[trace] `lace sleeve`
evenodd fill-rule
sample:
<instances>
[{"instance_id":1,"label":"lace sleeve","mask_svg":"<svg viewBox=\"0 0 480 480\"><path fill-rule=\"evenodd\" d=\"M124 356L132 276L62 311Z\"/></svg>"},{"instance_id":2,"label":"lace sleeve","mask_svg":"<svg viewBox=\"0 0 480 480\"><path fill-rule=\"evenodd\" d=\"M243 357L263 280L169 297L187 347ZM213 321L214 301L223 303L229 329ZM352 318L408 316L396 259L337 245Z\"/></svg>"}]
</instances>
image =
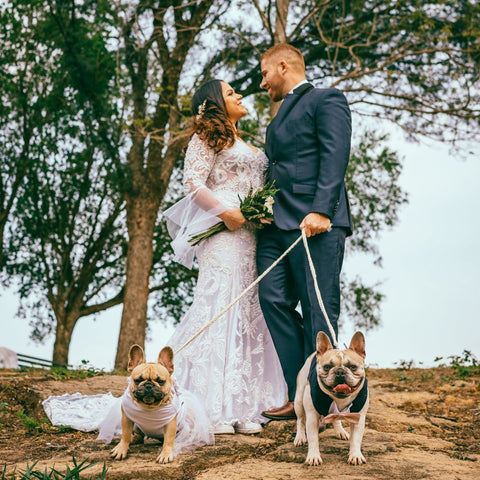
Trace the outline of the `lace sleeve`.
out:
<instances>
[{"instance_id":1,"label":"lace sleeve","mask_svg":"<svg viewBox=\"0 0 480 480\"><path fill-rule=\"evenodd\" d=\"M190 241L193 236L203 232L221 221L218 216L228 209L220 202L206 185L207 180L213 167L215 159L215 153L195 134L190 141L185 157L184 180L185 197L168 209L163 213L169 233L172 238L171 245L174 251L174 260L189 268L192 268L195 250Z\"/></svg>"},{"instance_id":2,"label":"lace sleeve","mask_svg":"<svg viewBox=\"0 0 480 480\"><path fill-rule=\"evenodd\" d=\"M215 153L205 142L201 140L197 134L194 134L189 143L185 157L183 182L185 195L196 192L194 200L202 209L207 211L213 209L217 210L221 209L226 210L223 206L206 186L206 182L214 165L215 159Z\"/></svg>"}]
</instances>

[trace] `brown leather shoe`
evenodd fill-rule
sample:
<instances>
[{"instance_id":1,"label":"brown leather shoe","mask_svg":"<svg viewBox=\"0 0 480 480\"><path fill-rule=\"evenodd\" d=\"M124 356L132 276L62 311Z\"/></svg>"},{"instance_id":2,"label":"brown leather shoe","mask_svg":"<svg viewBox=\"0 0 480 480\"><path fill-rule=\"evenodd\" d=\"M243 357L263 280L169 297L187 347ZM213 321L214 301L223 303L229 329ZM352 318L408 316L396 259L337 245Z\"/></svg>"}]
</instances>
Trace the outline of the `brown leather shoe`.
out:
<instances>
[{"instance_id":1,"label":"brown leather shoe","mask_svg":"<svg viewBox=\"0 0 480 480\"><path fill-rule=\"evenodd\" d=\"M296 416L294 408L294 402L289 401L281 407L262 412L262 415L272 420L292 420L296 419Z\"/></svg>"}]
</instances>

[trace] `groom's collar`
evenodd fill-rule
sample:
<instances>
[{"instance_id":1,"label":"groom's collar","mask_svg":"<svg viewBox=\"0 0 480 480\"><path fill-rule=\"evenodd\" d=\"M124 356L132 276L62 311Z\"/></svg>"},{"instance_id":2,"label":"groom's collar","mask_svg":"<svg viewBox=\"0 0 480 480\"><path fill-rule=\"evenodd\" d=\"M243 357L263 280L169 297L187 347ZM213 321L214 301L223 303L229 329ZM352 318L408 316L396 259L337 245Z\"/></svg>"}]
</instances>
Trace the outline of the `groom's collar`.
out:
<instances>
[{"instance_id":1,"label":"groom's collar","mask_svg":"<svg viewBox=\"0 0 480 480\"><path fill-rule=\"evenodd\" d=\"M288 93L291 94L298 94L302 92L304 87L302 86L308 84L308 80L304 79L292 88ZM302 88L300 88L301 86Z\"/></svg>"},{"instance_id":2,"label":"groom's collar","mask_svg":"<svg viewBox=\"0 0 480 480\"><path fill-rule=\"evenodd\" d=\"M268 129L273 124L278 126L302 97L306 92L314 88L313 85L305 81L306 82L301 82L294 88L294 92L287 94L282 103L273 121L270 123Z\"/></svg>"}]
</instances>

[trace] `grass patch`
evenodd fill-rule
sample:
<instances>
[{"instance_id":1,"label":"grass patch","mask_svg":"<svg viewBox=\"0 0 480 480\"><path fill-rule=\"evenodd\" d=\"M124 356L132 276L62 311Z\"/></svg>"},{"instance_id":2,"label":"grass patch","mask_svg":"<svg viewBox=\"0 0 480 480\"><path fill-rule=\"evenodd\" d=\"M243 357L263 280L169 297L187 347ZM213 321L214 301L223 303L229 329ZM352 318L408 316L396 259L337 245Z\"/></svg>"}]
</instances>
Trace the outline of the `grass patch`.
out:
<instances>
[{"instance_id":1,"label":"grass patch","mask_svg":"<svg viewBox=\"0 0 480 480\"><path fill-rule=\"evenodd\" d=\"M3 472L0 472L0 480L80 480L81 478L85 479L85 477L80 477L80 473L89 468L90 468L98 463L90 463L86 460L78 464L74 457L72 457L73 468L67 465L65 473L62 473L53 467L52 467L49 472L47 468L43 471L36 469L36 462L31 466L27 465L25 471L19 471L15 470L12 474L7 475L6 470L6 464L4 467ZM95 477L89 477L89 480L102 480L106 479L107 471L108 470L104 462L102 472Z\"/></svg>"},{"instance_id":2,"label":"grass patch","mask_svg":"<svg viewBox=\"0 0 480 480\"><path fill-rule=\"evenodd\" d=\"M37 432L43 433L51 431L51 427L48 421L45 417L40 421L26 414L23 409L14 413L17 415L22 422L27 431L38 433Z\"/></svg>"},{"instance_id":3,"label":"grass patch","mask_svg":"<svg viewBox=\"0 0 480 480\"><path fill-rule=\"evenodd\" d=\"M46 376L51 379L59 381L72 380L84 379L106 374L104 370L93 367L88 361L82 360L82 365L75 369L70 369L63 367L52 367L49 371Z\"/></svg>"}]
</instances>

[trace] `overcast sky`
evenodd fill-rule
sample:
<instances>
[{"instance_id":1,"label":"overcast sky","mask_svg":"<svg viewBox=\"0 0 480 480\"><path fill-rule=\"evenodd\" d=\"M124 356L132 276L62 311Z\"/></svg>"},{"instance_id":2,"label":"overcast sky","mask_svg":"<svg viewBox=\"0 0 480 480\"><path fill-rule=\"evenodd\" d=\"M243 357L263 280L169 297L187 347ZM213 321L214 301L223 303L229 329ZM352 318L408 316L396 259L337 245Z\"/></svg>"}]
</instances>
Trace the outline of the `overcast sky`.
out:
<instances>
[{"instance_id":1,"label":"overcast sky","mask_svg":"<svg viewBox=\"0 0 480 480\"><path fill-rule=\"evenodd\" d=\"M450 154L445 146L409 144L397 133L389 145L404 158L404 168L400 182L409 195L409 204L401 208L399 224L391 231L383 232L379 241L383 264L382 270L372 266L370 257L348 256L343 268L351 276L359 272L369 283L384 282L381 288L386 297L382 309L382 325L374 331L366 332L367 365L390 368L399 362L413 360L417 366L434 366L436 356L461 355L465 348L480 358L480 257L479 253L480 217L480 155L478 151L462 160ZM77 366L85 359L95 367L111 371L113 367L122 307L116 307L98 317L96 321L87 318L80 320L74 332L70 352L69 363ZM47 358L52 356L53 338L42 346L35 345L29 338L29 322L15 318L18 303L13 291L0 293L0 345L21 353ZM160 349L167 341L174 327L165 328L157 322L153 326L146 348L147 360L154 361ZM348 344L355 330L346 324L339 333L339 345Z\"/></svg>"}]
</instances>

